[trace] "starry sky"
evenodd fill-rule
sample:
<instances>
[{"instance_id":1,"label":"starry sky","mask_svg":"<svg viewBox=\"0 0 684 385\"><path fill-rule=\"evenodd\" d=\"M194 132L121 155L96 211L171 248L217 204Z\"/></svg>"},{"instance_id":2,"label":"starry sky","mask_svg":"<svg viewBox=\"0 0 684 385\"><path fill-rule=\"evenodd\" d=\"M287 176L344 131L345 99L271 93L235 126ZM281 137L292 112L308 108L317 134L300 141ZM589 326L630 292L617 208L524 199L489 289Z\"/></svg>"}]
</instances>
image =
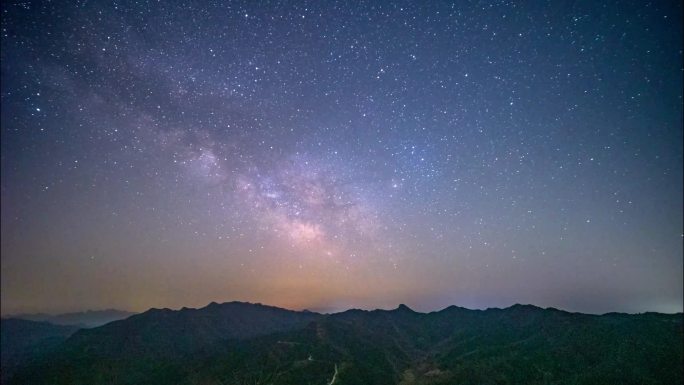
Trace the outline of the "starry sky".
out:
<instances>
[{"instance_id":1,"label":"starry sky","mask_svg":"<svg viewBox=\"0 0 684 385\"><path fill-rule=\"evenodd\" d=\"M401 302L424 312L454 304L471 308L504 307L518 302L585 312L682 311L682 4L677 1L382 2L198 1L5 1L2 6L1 164L2 314L112 308L143 311L151 307L201 307L212 301L250 300L295 309L334 311L349 308L394 308Z\"/></svg>"}]
</instances>

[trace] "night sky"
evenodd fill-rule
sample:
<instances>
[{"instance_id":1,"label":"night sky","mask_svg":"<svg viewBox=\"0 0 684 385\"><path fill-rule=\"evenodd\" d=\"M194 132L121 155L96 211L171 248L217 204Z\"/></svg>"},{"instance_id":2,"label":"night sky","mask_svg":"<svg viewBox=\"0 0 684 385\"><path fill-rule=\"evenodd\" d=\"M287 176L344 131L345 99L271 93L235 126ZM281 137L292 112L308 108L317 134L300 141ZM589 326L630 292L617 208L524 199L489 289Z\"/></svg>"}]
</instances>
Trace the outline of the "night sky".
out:
<instances>
[{"instance_id":1,"label":"night sky","mask_svg":"<svg viewBox=\"0 0 684 385\"><path fill-rule=\"evenodd\" d=\"M564 1L494 2L355 2L225 1L167 2L90 0L75 2L2 2L1 104L2 314L113 308L140 311L153 307L201 307L212 301L252 301L290 308L334 311L349 308L394 308L401 302L423 312L454 305L472 308L503 307L519 302L585 312L682 311L682 2Z\"/></svg>"}]
</instances>

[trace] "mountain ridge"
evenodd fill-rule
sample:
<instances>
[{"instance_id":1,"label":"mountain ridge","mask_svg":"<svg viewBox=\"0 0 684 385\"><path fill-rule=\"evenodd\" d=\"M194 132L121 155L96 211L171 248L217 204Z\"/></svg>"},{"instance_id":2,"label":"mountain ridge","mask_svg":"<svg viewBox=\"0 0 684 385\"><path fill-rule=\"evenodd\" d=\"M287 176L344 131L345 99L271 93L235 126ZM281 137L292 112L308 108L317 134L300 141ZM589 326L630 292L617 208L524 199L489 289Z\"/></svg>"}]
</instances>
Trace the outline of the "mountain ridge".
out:
<instances>
[{"instance_id":1,"label":"mountain ridge","mask_svg":"<svg viewBox=\"0 0 684 385\"><path fill-rule=\"evenodd\" d=\"M84 327L94 327L102 325L112 321L126 318L137 313L114 309L107 309L103 310L87 310L79 312L62 313L58 314L36 313L25 313L3 316L3 319L9 318L29 320L30 321L47 322L56 325L74 325Z\"/></svg>"},{"instance_id":2,"label":"mountain ridge","mask_svg":"<svg viewBox=\"0 0 684 385\"><path fill-rule=\"evenodd\" d=\"M404 307L417 313L425 314L436 313L451 308L455 308L473 311L501 310L519 307L530 307L543 310L556 310L561 312L602 316L600 315L619 314L633 315L646 314L660 314L671 315L684 314L683 312L668 312L670 313L652 311L630 312L611 311L603 313L589 313L578 311L574 311L553 307L543 307L528 303L515 303L505 307L471 308L455 305L449 305L444 308L426 311L417 311L405 304L401 303L396 308L388 309L379 308L371 309L352 308L331 312L323 312L312 310L308 308L298 310L279 306L263 304L259 302L242 301L234 300L233 301L221 302L212 301L205 306L195 307L190 307L184 306L178 309L165 307L161 308L152 307L141 312L136 312L111 308L99 310L86 309L82 311L52 314L39 312L37 313L13 313L2 316L1 319L15 318L36 321L36 318L58 317L85 314L92 314L108 312L115 312L132 315L141 314L150 310L167 310L171 311L190 310L196 310L203 309L207 307L228 304L240 304L260 306L280 309L298 312L305 312L331 315L346 312L351 310L368 311L382 310L387 311L395 310Z\"/></svg>"},{"instance_id":3,"label":"mountain ridge","mask_svg":"<svg viewBox=\"0 0 684 385\"><path fill-rule=\"evenodd\" d=\"M0 382L4 383L6 379L10 377L16 369L34 359L50 352L58 346L80 328L70 325L57 325L47 322L26 320L17 318L1 318L0 323Z\"/></svg>"},{"instance_id":4,"label":"mountain ridge","mask_svg":"<svg viewBox=\"0 0 684 385\"><path fill-rule=\"evenodd\" d=\"M266 383L281 384L326 383L335 372L337 381L346 384L409 384L492 383L491 373L499 373L500 383L558 384L609 383L638 378L639 383L652 383L653 374L681 384L682 375L678 359L682 356L682 331L682 314L617 314L593 315L527 305L515 305L502 309L474 310L453 306L429 313L416 312L404 304L390 310L351 310L330 314L290 310L267 305L233 301L220 304L213 302L202 308L154 309L95 328L79 330L64 341L54 353L23 368L10 383L84 384L110 382L137 384L186 383Z\"/></svg>"}]
</instances>

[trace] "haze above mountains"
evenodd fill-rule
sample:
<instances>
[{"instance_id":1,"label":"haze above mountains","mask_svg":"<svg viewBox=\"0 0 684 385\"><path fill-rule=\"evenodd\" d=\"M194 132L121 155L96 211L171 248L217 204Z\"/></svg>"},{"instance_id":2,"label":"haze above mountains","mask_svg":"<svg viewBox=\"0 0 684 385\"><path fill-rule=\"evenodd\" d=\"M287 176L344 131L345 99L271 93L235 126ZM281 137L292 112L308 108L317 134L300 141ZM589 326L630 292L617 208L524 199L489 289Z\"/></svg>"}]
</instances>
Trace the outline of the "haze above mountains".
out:
<instances>
[{"instance_id":1,"label":"haze above mountains","mask_svg":"<svg viewBox=\"0 0 684 385\"><path fill-rule=\"evenodd\" d=\"M37 313L10 315L2 318L13 318L41 322L47 322L56 325L71 325L83 327L93 327L100 326L113 321L126 318L137 313L126 311L111 309L105 310L88 310L81 312L76 312L52 315L53 314Z\"/></svg>"}]
</instances>

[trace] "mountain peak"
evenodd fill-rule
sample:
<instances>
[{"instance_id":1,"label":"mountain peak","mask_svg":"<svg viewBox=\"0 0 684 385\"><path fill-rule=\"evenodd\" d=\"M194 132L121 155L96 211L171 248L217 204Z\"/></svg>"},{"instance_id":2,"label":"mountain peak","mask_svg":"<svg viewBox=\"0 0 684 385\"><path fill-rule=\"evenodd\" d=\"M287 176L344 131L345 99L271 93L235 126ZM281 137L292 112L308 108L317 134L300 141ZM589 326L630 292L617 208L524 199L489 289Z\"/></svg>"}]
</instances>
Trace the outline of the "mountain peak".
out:
<instances>
[{"instance_id":1,"label":"mountain peak","mask_svg":"<svg viewBox=\"0 0 684 385\"><path fill-rule=\"evenodd\" d=\"M406 305L405 304L401 304L394 310L398 311L407 312L415 313L415 311L410 308Z\"/></svg>"},{"instance_id":2,"label":"mountain peak","mask_svg":"<svg viewBox=\"0 0 684 385\"><path fill-rule=\"evenodd\" d=\"M507 309L515 310L526 311L530 311L543 310L543 309L534 305L528 304L515 304L511 306Z\"/></svg>"}]
</instances>

